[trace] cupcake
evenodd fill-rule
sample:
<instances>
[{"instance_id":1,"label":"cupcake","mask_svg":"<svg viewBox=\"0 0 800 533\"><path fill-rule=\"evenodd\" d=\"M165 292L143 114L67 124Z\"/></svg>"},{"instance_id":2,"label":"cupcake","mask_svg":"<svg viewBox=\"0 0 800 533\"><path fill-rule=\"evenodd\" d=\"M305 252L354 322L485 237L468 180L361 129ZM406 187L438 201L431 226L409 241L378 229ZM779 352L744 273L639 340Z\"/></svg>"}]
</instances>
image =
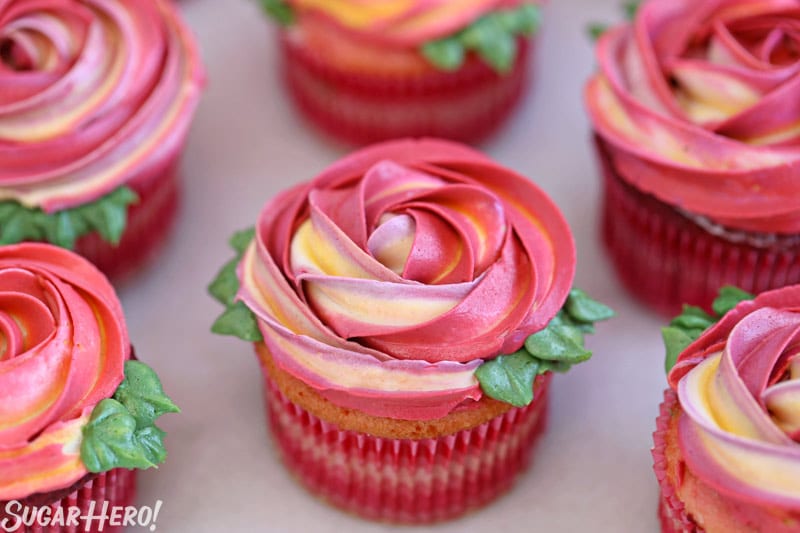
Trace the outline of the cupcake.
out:
<instances>
[{"instance_id":1,"label":"cupcake","mask_svg":"<svg viewBox=\"0 0 800 533\"><path fill-rule=\"evenodd\" d=\"M209 290L227 308L212 330L254 342L263 375L268 419L285 464L311 492L346 510L376 520L418 523L450 519L487 503L508 489L530 460L531 451L545 426L548 388L553 371L565 371L592 356L582 342L596 321L611 317L610 310L572 287L575 264L574 239L560 212L535 184L464 146L437 140L399 140L366 148L334 164L316 178L284 192L265 205L254 230L236 234L231 243L240 255L226 265Z\"/></svg>"},{"instance_id":2,"label":"cupcake","mask_svg":"<svg viewBox=\"0 0 800 533\"><path fill-rule=\"evenodd\" d=\"M98 515L104 504L123 507L134 502L137 469L147 469L165 461L164 432L154 424L158 416L178 410L164 394L159 380L151 368L134 359L120 303L107 279L90 263L70 251L43 243L25 243L0 248L0 414L0 529L19 533L91 531L121 531L121 527L81 518L91 514ZM49 506L50 512L37 511Z\"/></svg>"},{"instance_id":3,"label":"cupcake","mask_svg":"<svg viewBox=\"0 0 800 533\"><path fill-rule=\"evenodd\" d=\"M473 0L466 2L399 0L371 4L358 0L324 2L309 0L262 0L262 4L283 29L279 35L284 80L299 110L318 127L335 138L358 144L411 136L438 136L466 142L475 142L489 135L507 119L523 93L527 75L532 35L540 23L539 9L533 2L521 0Z\"/></svg>"},{"instance_id":4,"label":"cupcake","mask_svg":"<svg viewBox=\"0 0 800 533\"><path fill-rule=\"evenodd\" d=\"M73 0L9 0L0 5L0 210L0 245L27 241L44 241L74 250L91 260L106 274L117 279L133 272L154 254L171 227L179 199L178 161L199 95L203 74L195 44L171 1Z\"/></svg>"},{"instance_id":5,"label":"cupcake","mask_svg":"<svg viewBox=\"0 0 800 533\"><path fill-rule=\"evenodd\" d=\"M755 293L800 282L800 204L796 200L800 187L800 36L795 28L800 24L800 2L789 0L645 0L631 22L604 32L597 44L599 71L589 82L585 95L604 177L605 189L603 232L605 243L622 281L642 301L665 314L676 314L684 301L708 309L720 287L730 284Z\"/></svg>"},{"instance_id":6,"label":"cupcake","mask_svg":"<svg viewBox=\"0 0 800 533\"><path fill-rule=\"evenodd\" d=\"M664 330L668 352L680 352L677 361L668 361L669 384L658 420L653 455L661 493L659 512L663 532L672 533L786 533L800 531L800 357L797 352L800 341L800 284L763 293L755 298L735 289L726 288L714 304L714 316L690 306Z\"/></svg>"}]
</instances>

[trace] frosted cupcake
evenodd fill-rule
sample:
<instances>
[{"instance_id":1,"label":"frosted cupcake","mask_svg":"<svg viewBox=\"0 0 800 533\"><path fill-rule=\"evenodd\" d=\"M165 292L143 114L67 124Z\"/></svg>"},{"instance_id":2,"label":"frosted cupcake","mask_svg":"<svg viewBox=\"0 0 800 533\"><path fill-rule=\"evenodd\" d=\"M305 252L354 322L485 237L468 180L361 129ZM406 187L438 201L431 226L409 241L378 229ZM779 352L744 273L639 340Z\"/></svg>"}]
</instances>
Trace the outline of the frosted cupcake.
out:
<instances>
[{"instance_id":1,"label":"frosted cupcake","mask_svg":"<svg viewBox=\"0 0 800 533\"><path fill-rule=\"evenodd\" d=\"M648 0L641 4L633 22L605 31L597 45L599 70L587 87L586 100L597 140L597 146L605 178L604 239L623 282L643 301L665 313L676 314L684 302L708 308L719 288L727 283L755 293L800 281L800 204L795 200L800 186L800 39L795 29L800 22L800 2L793 0L750 1L746 0Z\"/></svg>"},{"instance_id":2,"label":"frosted cupcake","mask_svg":"<svg viewBox=\"0 0 800 533\"><path fill-rule=\"evenodd\" d=\"M179 197L177 173L178 160L198 98L203 75L195 44L170 0L124 2L120 0L47 0L40 2L10 0L0 5L0 145L0 243L7 244L25 241L45 241L77 251L92 261L108 275L118 278L135 270L157 250L171 227Z\"/></svg>"},{"instance_id":3,"label":"frosted cupcake","mask_svg":"<svg viewBox=\"0 0 800 533\"><path fill-rule=\"evenodd\" d=\"M661 492L659 513L664 533L746 533L756 532L787 533L800 530L800 358L797 353L800 336L800 286L792 286L753 296L727 286L714 303L714 315L690 306L663 331L668 352L669 385L658 421L653 455Z\"/></svg>"},{"instance_id":4,"label":"frosted cupcake","mask_svg":"<svg viewBox=\"0 0 800 533\"><path fill-rule=\"evenodd\" d=\"M593 330L593 322L611 317L609 309L571 287L576 263L572 235L557 207L531 182L462 145L433 140L404 140L373 146L341 160L313 180L282 193L265 205L254 231L237 234L231 242L241 255L227 264L209 290L228 308L212 328L254 342L264 376L269 421L286 464L312 492L340 507L372 519L417 523L448 519L485 504L507 490L526 465L545 424L548 388L553 371L565 371L592 356L583 346L583 333Z\"/></svg>"},{"instance_id":5,"label":"frosted cupcake","mask_svg":"<svg viewBox=\"0 0 800 533\"><path fill-rule=\"evenodd\" d=\"M402 0L372 3L355 0L324 2L309 0L261 0L266 9L282 26L280 37L284 78L291 94L300 111L316 125L336 138L357 143L365 143L409 136L439 136L467 142L477 141L491 133L506 120L523 93L527 75L532 35L540 22L539 9L533 2L520 0L472 0L465 2Z\"/></svg>"},{"instance_id":6,"label":"frosted cupcake","mask_svg":"<svg viewBox=\"0 0 800 533\"><path fill-rule=\"evenodd\" d=\"M45 244L27 243L0 248L0 399L0 529L24 533L44 531L29 517L36 516L36 508L51 507L49 517L74 515L75 508L85 517L91 508L101 509L106 502L113 507L134 503L137 470L153 467L165 460L164 432L155 425L156 418L178 409L164 394L159 379L149 367L133 358L120 303L106 278L84 259L64 249ZM46 532L101 531L98 520L87 524L79 517L79 525L50 526ZM107 524L103 531L122 531ZM27 525L19 524L24 516Z\"/></svg>"}]
</instances>

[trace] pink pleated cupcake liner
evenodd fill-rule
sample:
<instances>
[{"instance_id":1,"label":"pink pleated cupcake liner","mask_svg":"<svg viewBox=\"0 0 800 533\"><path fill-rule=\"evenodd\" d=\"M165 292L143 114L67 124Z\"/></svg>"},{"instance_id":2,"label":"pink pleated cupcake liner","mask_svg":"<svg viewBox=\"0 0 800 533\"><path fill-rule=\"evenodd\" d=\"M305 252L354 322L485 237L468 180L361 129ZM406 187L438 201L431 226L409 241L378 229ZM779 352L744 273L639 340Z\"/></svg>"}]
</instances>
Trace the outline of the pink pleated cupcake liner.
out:
<instances>
[{"instance_id":1,"label":"pink pleated cupcake liner","mask_svg":"<svg viewBox=\"0 0 800 533\"><path fill-rule=\"evenodd\" d=\"M77 241L75 251L90 260L114 282L121 282L136 273L157 254L165 242L174 224L180 201L180 182L177 169L178 163L177 157L164 167L136 178L127 184L139 195L139 202L129 207L128 222L119 244L115 246L102 239L96 232L83 236Z\"/></svg>"},{"instance_id":2,"label":"pink pleated cupcake liner","mask_svg":"<svg viewBox=\"0 0 800 533\"><path fill-rule=\"evenodd\" d=\"M660 496L658 512L662 533L703 533L702 529L698 528L686 512L684 504L679 498L674 488L670 483L667 475L666 436L669 430L674 409L678 408L678 396L672 389L667 389L664 394L664 399L660 406L660 410L656 425L656 430L653 435L654 445L652 452L654 463L654 469L660 488Z\"/></svg>"},{"instance_id":3,"label":"pink pleated cupcake liner","mask_svg":"<svg viewBox=\"0 0 800 533\"><path fill-rule=\"evenodd\" d=\"M96 475L90 475L75 486L65 490L33 496L20 501L28 510L27 516L29 517L33 509L49 506L52 511L49 516L57 516L59 507L66 518L73 509L79 509L81 517L93 516L98 517L103 514L104 503L108 502L107 508L124 507L134 504L136 494L136 471L124 469L115 469L108 472ZM43 526L37 523L29 525L24 524L11 531L11 533L98 533L122 533L122 526L111 526L108 520L104 522L97 518L87 521L82 518L78 520L79 525L53 525ZM9 527L18 521L16 517L6 515L6 502L0 502L0 525L7 517ZM26 517L26 513L14 509L14 513L18 516ZM5 531L5 528L0 527L0 531ZM36 522L34 519L27 522ZM110 519L110 509L108 513Z\"/></svg>"},{"instance_id":4,"label":"pink pleated cupcake liner","mask_svg":"<svg viewBox=\"0 0 800 533\"><path fill-rule=\"evenodd\" d=\"M394 78L351 73L334 68L284 35L280 37L283 56L283 75L289 91L302 114L324 132L337 139L356 144L366 144L395 138L428 136L447 138L468 143L475 143L489 136L507 120L522 96L528 80L528 60L532 47L529 39L520 39L520 52L514 69L507 75L500 75L475 57L471 57L459 71L447 73L432 70L427 75L402 78Z\"/></svg>"},{"instance_id":5,"label":"pink pleated cupcake liner","mask_svg":"<svg viewBox=\"0 0 800 533\"><path fill-rule=\"evenodd\" d=\"M669 317L680 313L683 304L697 305L709 309L721 286L734 285L754 294L800 282L800 240L793 236L762 235L723 231L723 235L715 235L672 207L626 183L615 171L602 143L598 141L597 145L603 169L605 189L603 212L603 239L620 279L630 292L647 305ZM775 242L771 245L749 244Z\"/></svg>"},{"instance_id":6,"label":"pink pleated cupcake liner","mask_svg":"<svg viewBox=\"0 0 800 533\"><path fill-rule=\"evenodd\" d=\"M485 505L510 489L515 479L529 464L534 447L546 424L549 375L537 381L536 399L526 408L515 408L477 427L442 437L417 440L379 438L367 434L340 429L314 416L284 396L269 378L265 378L265 396L269 422L285 463L309 491L341 509L372 520L414 524L435 522L454 518Z\"/></svg>"}]
</instances>

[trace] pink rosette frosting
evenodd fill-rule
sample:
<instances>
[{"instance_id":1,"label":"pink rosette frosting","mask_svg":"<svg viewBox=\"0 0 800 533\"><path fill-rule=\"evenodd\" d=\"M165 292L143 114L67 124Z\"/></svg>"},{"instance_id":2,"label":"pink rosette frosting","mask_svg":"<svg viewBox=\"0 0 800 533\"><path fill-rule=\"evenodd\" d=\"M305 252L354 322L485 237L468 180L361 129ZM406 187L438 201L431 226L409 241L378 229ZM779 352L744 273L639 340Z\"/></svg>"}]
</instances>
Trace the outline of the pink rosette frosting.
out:
<instances>
[{"instance_id":1,"label":"pink rosette frosting","mask_svg":"<svg viewBox=\"0 0 800 533\"><path fill-rule=\"evenodd\" d=\"M393 45L404 47L416 47L430 41L448 36L466 27L479 18L498 9L515 7L521 4L524 0L463 0L456 2L449 0L392 0L376 2L360 0L289 0L289 4L295 8L302 16L320 17L332 22L338 26L374 40Z\"/></svg>"},{"instance_id":2,"label":"pink rosette frosting","mask_svg":"<svg viewBox=\"0 0 800 533\"><path fill-rule=\"evenodd\" d=\"M641 4L634 22L608 31L600 39L596 48L600 69L587 86L586 101L595 130L605 142L616 171L627 182L669 204L722 225L747 231L789 234L800 232L800 204L795 200L800 191L800 0L647 0Z\"/></svg>"},{"instance_id":3,"label":"pink rosette frosting","mask_svg":"<svg viewBox=\"0 0 800 533\"><path fill-rule=\"evenodd\" d=\"M545 327L565 302L574 277L575 255L571 232L557 208L533 183L464 146L437 140L403 140L369 147L342 160L313 180L284 192L266 205L258 221L255 237L239 266L240 297L257 316L264 340L277 365L337 404L377 416L410 420L439 418L483 395L474 374L481 361L518 350L529 335Z\"/></svg>"},{"instance_id":4,"label":"pink rosette frosting","mask_svg":"<svg viewBox=\"0 0 800 533\"><path fill-rule=\"evenodd\" d=\"M800 364L800 285L761 294L754 300L741 303L685 350L669 375L670 386L677 391L683 413L679 423L679 442L683 457L692 473L720 493L744 502L785 510L791 513L800 512Z\"/></svg>"},{"instance_id":5,"label":"pink rosette frosting","mask_svg":"<svg viewBox=\"0 0 800 533\"><path fill-rule=\"evenodd\" d=\"M50 245L28 243L0 248L0 501L23 498L35 493L43 493L68 487L88 473L81 460L79 451L83 428L97 403L112 396L123 379L124 363L130 356L130 346L120 303L107 279L89 262L73 253Z\"/></svg>"},{"instance_id":6,"label":"pink rosette frosting","mask_svg":"<svg viewBox=\"0 0 800 533\"><path fill-rule=\"evenodd\" d=\"M10 199L51 212L94 201L151 168L160 168L181 149L199 95L203 74L193 39L181 21L172 0L0 0L0 199Z\"/></svg>"}]
</instances>

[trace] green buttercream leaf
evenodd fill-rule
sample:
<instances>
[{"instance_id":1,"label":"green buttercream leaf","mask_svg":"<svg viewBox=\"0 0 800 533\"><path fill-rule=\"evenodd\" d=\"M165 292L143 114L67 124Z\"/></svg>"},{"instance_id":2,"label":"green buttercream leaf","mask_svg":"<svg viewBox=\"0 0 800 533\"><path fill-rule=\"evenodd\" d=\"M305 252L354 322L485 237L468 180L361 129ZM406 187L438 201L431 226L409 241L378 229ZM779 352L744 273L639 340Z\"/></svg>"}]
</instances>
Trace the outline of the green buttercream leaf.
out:
<instances>
[{"instance_id":1,"label":"green buttercream leaf","mask_svg":"<svg viewBox=\"0 0 800 533\"><path fill-rule=\"evenodd\" d=\"M446 71L456 70L462 66L468 52L475 52L486 63L501 74L509 72L515 64L519 50L518 37L529 36L537 30L541 22L541 12L539 7L533 4L527 3L514 8L497 10L478 19L462 30L445 38L426 43L421 48L421 53L436 67Z\"/></svg>"},{"instance_id":2,"label":"green buttercream leaf","mask_svg":"<svg viewBox=\"0 0 800 533\"><path fill-rule=\"evenodd\" d=\"M155 371L148 366L138 361L126 361L125 368L125 378L114 394L114 398L124 405L130 413L136 420L138 428L145 428L152 425L158 417L168 413L177 413L181 411L164 393L161 382Z\"/></svg>"},{"instance_id":3,"label":"green buttercream leaf","mask_svg":"<svg viewBox=\"0 0 800 533\"><path fill-rule=\"evenodd\" d=\"M464 63L466 54L463 44L456 38L450 38L426 43L422 48L422 53L428 61L440 69L446 71L454 71L459 69Z\"/></svg>"},{"instance_id":4,"label":"green buttercream leaf","mask_svg":"<svg viewBox=\"0 0 800 533\"><path fill-rule=\"evenodd\" d=\"M573 289L570 293L564 308L569 317L581 324L592 324L596 322L607 320L615 316L614 311L607 306L589 297L585 292L580 289Z\"/></svg>"},{"instance_id":5,"label":"green buttercream leaf","mask_svg":"<svg viewBox=\"0 0 800 533\"><path fill-rule=\"evenodd\" d=\"M254 314L243 302L237 301L224 312L213 324L211 330L214 333L222 335L234 336L249 342L259 342L264 340Z\"/></svg>"},{"instance_id":6,"label":"green buttercream leaf","mask_svg":"<svg viewBox=\"0 0 800 533\"><path fill-rule=\"evenodd\" d=\"M152 425L136 431L134 437L135 441L148 461L156 465L163 463L166 459L167 455L164 439L166 433L155 425Z\"/></svg>"},{"instance_id":7,"label":"green buttercream leaf","mask_svg":"<svg viewBox=\"0 0 800 533\"><path fill-rule=\"evenodd\" d=\"M738 305L740 302L753 299L755 296L736 287L730 286L725 286L720 289L719 295L714 301L711 308L721 317Z\"/></svg>"},{"instance_id":8,"label":"green buttercream leaf","mask_svg":"<svg viewBox=\"0 0 800 533\"><path fill-rule=\"evenodd\" d=\"M209 293L218 301L227 307L233 305L239 288L239 282L236 271L239 262L239 258L234 258L225 265L214 280L208 287Z\"/></svg>"},{"instance_id":9,"label":"green buttercream leaf","mask_svg":"<svg viewBox=\"0 0 800 533\"><path fill-rule=\"evenodd\" d=\"M623 6L625 14L628 20L634 20L635 18L641 3L641 0L635 0L626 2Z\"/></svg>"},{"instance_id":10,"label":"green buttercream leaf","mask_svg":"<svg viewBox=\"0 0 800 533\"><path fill-rule=\"evenodd\" d=\"M476 376L484 393L491 397L518 407L522 407L531 403L534 397L533 386L534 381L539 372L539 362L523 349L513 354L501 356L487 362L479 367L476 372Z\"/></svg>"},{"instance_id":11,"label":"green buttercream leaf","mask_svg":"<svg viewBox=\"0 0 800 533\"><path fill-rule=\"evenodd\" d=\"M149 459L136 437L137 423L135 418L119 401L112 399L107 399L100 402L95 408L88 423L83 429L83 438L81 444L81 458L88 471L95 473L105 472L115 468L146 469L155 466L154 462Z\"/></svg>"},{"instance_id":12,"label":"green buttercream leaf","mask_svg":"<svg viewBox=\"0 0 800 533\"><path fill-rule=\"evenodd\" d=\"M229 245L236 251L239 256L243 255L247 248L255 237L255 228L251 227L243 230L237 231L229 240Z\"/></svg>"},{"instance_id":13,"label":"green buttercream leaf","mask_svg":"<svg viewBox=\"0 0 800 533\"><path fill-rule=\"evenodd\" d=\"M587 30L590 37L593 41L597 41L608 29L610 27L606 24L598 23L592 23L588 26Z\"/></svg>"},{"instance_id":14,"label":"green buttercream leaf","mask_svg":"<svg viewBox=\"0 0 800 533\"><path fill-rule=\"evenodd\" d=\"M539 359L574 364L586 361L591 357L591 352L584 347L584 340L583 333L573 325L563 320L559 313L546 328L530 336L525 342L525 348L530 354Z\"/></svg>"},{"instance_id":15,"label":"green buttercream leaf","mask_svg":"<svg viewBox=\"0 0 800 533\"><path fill-rule=\"evenodd\" d=\"M680 353L696 339L702 331L695 336L695 335L677 327L666 327L662 329L662 337L666 348L665 369L668 374L674 366Z\"/></svg>"},{"instance_id":16,"label":"green buttercream leaf","mask_svg":"<svg viewBox=\"0 0 800 533\"><path fill-rule=\"evenodd\" d=\"M234 336L249 342L259 342L264 339L258 327L258 322L253 312L242 302L236 300L240 285L236 270L246 250L255 237L255 228L249 228L237 232L230 238L229 244L236 252L236 256L223 267L208 288L210 294L221 303L226 306L226 310L212 325L211 331L216 334Z\"/></svg>"},{"instance_id":17,"label":"green buttercream leaf","mask_svg":"<svg viewBox=\"0 0 800 533\"><path fill-rule=\"evenodd\" d=\"M291 6L284 0L260 0L262 7L266 12L270 16L283 26L289 26L295 22L295 14Z\"/></svg>"},{"instance_id":18,"label":"green buttercream leaf","mask_svg":"<svg viewBox=\"0 0 800 533\"><path fill-rule=\"evenodd\" d=\"M573 365L562 361L558 361L540 360L539 371L540 374L543 374L549 371L553 372L562 373L566 373L571 369Z\"/></svg>"},{"instance_id":19,"label":"green buttercream leaf","mask_svg":"<svg viewBox=\"0 0 800 533\"><path fill-rule=\"evenodd\" d=\"M712 304L714 315L710 314L698 307L685 305L680 315L672 319L668 327L662 329L662 335L666 350L665 368L668 374L674 366L679 356L691 343L702 335L704 331L715 324L727 313L742 301L753 299L753 295L732 286L725 286L720 289L719 295Z\"/></svg>"},{"instance_id":20,"label":"green buttercream leaf","mask_svg":"<svg viewBox=\"0 0 800 533\"><path fill-rule=\"evenodd\" d=\"M11 200L0 201L0 244L13 244L25 241L45 241L64 248L73 249L78 238L94 231L98 232L103 239L115 245L118 244L127 224L129 206L138 201L137 195L127 187L122 187L91 203L49 214L38 208L29 208Z\"/></svg>"}]
</instances>

